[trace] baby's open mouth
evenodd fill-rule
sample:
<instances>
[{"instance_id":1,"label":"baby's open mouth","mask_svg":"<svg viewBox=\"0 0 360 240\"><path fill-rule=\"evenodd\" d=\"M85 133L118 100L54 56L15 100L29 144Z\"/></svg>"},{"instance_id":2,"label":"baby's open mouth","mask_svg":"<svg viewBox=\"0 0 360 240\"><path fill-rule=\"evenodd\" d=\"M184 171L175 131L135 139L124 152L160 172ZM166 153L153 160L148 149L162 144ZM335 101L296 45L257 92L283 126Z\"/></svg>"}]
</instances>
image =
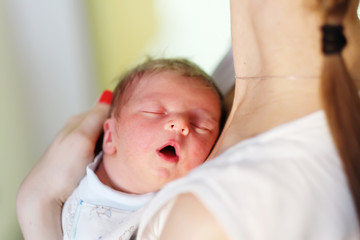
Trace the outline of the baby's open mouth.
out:
<instances>
[{"instance_id":1,"label":"baby's open mouth","mask_svg":"<svg viewBox=\"0 0 360 240\"><path fill-rule=\"evenodd\" d=\"M159 150L158 149L158 153L160 157L168 162L170 162L175 163L179 161L179 157L175 147L170 145L166 145L166 146Z\"/></svg>"},{"instance_id":2,"label":"baby's open mouth","mask_svg":"<svg viewBox=\"0 0 360 240\"><path fill-rule=\"evenodd\" d=\"M174 147L169 145L160 150L161 153L168 157L177 157L176 151Z\"/></svg>"}]
</instances>

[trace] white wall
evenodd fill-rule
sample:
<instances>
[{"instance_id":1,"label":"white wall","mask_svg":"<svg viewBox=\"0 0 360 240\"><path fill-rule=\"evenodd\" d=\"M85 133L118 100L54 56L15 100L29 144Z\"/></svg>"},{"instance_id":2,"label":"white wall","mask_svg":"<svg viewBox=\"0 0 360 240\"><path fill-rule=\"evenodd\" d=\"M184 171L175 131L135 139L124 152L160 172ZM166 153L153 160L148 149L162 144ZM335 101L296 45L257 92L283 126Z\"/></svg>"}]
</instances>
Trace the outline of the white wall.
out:
<instances>
[{"instance_id":1,"label":"white wall","mask_svg":"<svg viewBox=\"0 0 360 240\"><path fill-rule=\"evenodd\" d=\"M0 191L0 239L22 239L17 225L15 210L15 197L19 184L35 162L40 156L68 117L89 107L95 98L94 89L94 75L92 71L91 56L87 43L87 30L81 1L66 0L56 1L36 1L5 0L0 2L0 74L1 118L0 122L1 130L0 140L1 158Z\"/></svg>"},{"instance_id":2,"label":"white wall","mask_svg":"<svg viewBox=\"0 0 360 240\"><path fill-rule=\"evenodd\" d=\"M16 68L21 77L21 82L19 86L23 92L28 115L32 128L32 134L35 138L34 145L37 156L41 153L58 130L69 116L78 112L89 106L89 101L94 98L94 74L92 70L91 54L88 44L88 36L84 16L83 7L80 1L67 0L59 1L31 1L7 0L8 19L13 43L15 48L13 53L16 57Z\"/></svg>"},{"instance_id":3,"label":"white wall","mask_svg":"<svg viewBox=\"0 0 360 240\"><path fill-rule=\"evenodd\" d=\"M225 54L231 45L230 28L229 1L219 0L156 0L155 3L158 19L158 32L156 36L150 43L145 52L151 55L162 57L186 57L197 63L206 71L210 74L214 71L216 65Z\"/></svg>"}]
</instances>

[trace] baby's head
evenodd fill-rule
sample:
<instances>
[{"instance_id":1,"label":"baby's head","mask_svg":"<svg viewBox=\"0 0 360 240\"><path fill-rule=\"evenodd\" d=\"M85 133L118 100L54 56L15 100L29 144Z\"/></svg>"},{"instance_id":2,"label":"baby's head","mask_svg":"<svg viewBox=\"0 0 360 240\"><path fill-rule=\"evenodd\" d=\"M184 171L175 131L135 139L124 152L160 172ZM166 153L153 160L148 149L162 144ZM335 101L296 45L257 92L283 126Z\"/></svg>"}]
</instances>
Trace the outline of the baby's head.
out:
<instances>
[{"instance_id":1,"label":"baby's head","mask_svg":"<svg viewBox=\"0 0 360 240\"><path fill-rule=\"evenodd\" d=\"M196 65L184 59L159 59L155 60L148 60L127 73L123 76L115 90L109 118L104 125L104 133L103 148L104 156L99 176L100 180L106 184L118 190L133 193L144 193L158 190L168 182L186 175L190 170L204 162L209 154L219 134L224 116L221 95L208 75Z\"/></svg>"}]
</instances>

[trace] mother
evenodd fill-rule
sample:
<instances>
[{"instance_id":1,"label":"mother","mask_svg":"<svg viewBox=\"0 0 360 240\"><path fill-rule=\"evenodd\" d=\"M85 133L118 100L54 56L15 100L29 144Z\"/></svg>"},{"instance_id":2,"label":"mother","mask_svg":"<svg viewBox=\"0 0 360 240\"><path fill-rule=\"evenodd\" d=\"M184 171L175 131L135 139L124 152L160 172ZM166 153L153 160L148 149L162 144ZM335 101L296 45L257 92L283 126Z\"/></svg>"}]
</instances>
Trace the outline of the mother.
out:
<instances>
[{"instance_id":1,"label":"mother","mask_svg":"<svg viewBox=\"0 0 360 240\"><path fill-rule=\"evenodd\" d=\"M211 156L212 160L183 179L170 185L161 192L145 216L138 235L139 239L319 239L359 239L360 191L360 108L358 93L360 86L360 24L356 14L358 0L231 0L231 18L236 84L233 106L224 130ZM24 182L18 194L18 212L20 224L25 237L29 239L54 239L56 235L61 239L61 231L59 222L61 204L81 177L76 169L90 161L93 147L107 108L102 104L98 104L86 115L69 122ZM75 140L78 144L76 149L67 149ZM344 26L345 41L340 26ZM49 181L55 177L60 181Z\"/></svg>"}]
</instances>

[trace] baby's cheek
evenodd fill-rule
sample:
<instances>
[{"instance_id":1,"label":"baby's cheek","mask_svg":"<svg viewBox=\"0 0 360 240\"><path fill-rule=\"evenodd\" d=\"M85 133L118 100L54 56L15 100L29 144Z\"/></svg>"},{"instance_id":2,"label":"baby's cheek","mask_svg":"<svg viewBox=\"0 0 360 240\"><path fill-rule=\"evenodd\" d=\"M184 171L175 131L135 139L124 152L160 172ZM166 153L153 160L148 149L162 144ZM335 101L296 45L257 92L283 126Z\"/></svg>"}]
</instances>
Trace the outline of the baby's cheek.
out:
<instances>
[{"instance_id":1,"label":"baby's cheek","mask_svg":"<svg viewBox=\"0 0 360 240\"><path fill-rule=\"evenodd\" d=\"M185 167L186 171L189 171L196 167L200 165L205 161L207 156L208 156L208 151L203 150L205 149L198 148L192 155L190 159L187 163Z\"/></svg>"},{"instance_id":2,"label":"baby's cheek","mask_svg":"<svg viewBox=\"0 0 360 240\"><path fill-rule=\"evenodd\" d=\"M197 142L196 146L198 157L203 160L202 161L200 160L201 163L205 161L208 155L209 155L212 148L215 142L215 138L209 137L208 138L202 139L203 140Z\"/></svg>"},{"instance_id":3,"label":"baby's cheek","mask_svg":"<svg viewBox=\"0 0 360 240\"><path fill-rule=\"evenodd\" d=\"M194 168L202 164L206 159L209 154L212 147L212 146L208 141L204 140L196 139L195 141L193 138L193 141L189 142L189 149L186 159L182 164L181 169L182 167L182 175L186 174Z\"/></svg>"},{"instance_id":4,"label":"baby's cheek","mask_svg":"<svg viewBox=\"0 0 360 240\"><path fill-rule=\"evenodd\" d=\"M128 142L132 144L132 147L137 149L137 150L141 149L144 150L149 148L153 142L154 141L154 137L151 131L148 131L148 129L142 126L140 127L133 127L128 130L130 131L127 131L127 138Z\"/></svg>"}]
</instances>

